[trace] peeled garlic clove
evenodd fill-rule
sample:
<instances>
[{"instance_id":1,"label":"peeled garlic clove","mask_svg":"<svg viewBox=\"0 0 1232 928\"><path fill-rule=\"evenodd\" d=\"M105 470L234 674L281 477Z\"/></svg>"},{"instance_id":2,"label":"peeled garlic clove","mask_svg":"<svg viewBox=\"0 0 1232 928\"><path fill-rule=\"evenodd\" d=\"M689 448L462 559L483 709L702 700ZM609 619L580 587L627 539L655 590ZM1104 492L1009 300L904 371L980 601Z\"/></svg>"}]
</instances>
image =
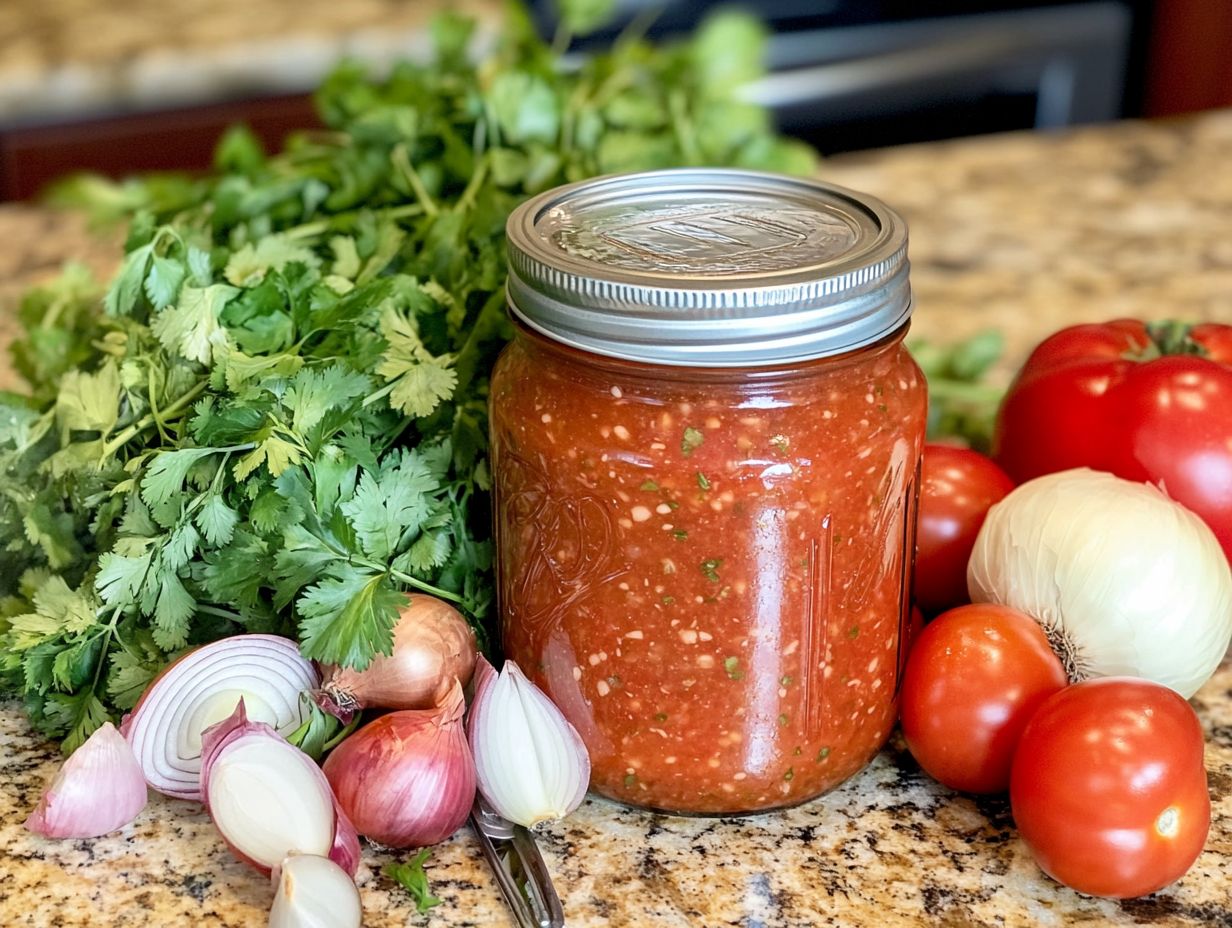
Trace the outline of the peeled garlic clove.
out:
<instances>
[{"instance_id":1,"label":"peeled garlic clove","mask_svg":"<svg viewBox=\"0 0 1232 928\"><path fill-rule=\"evenodd\" d=\"M109 721L92 734L64 763L25 824L31 831L49 838L88 838L101 836L131 823L147 804L147 786L140 764L124 738Z\"/></svg>"},{"instance_id":2,"label":"peeled garlic clove","mask_svg":"<svg viewBox=\"0 0 1232 928\"><path fill-rule=\"evenodd\" d=\"M481 658L475 670L475 693L467 728L475 763L478 789L491 806L505 819L529 827L541 822L563 818L579 806L588 788L590 769L589 754L576 730L543 691L530 681L513 661L506 661L499 675Z\"/></svg>"},{"instance_id":3,"label":"peeled garlic clove","mask_svg":"<svg viewBox=\"0 0 1232 928\"><path fill-rule=\"evenodd\" d=\"M342 868L327 858L309 854L292 855L281 862L276 892L269 916L268 928L361 928L362 910L359 893L353 881Z\"/></svg>"}]
</instances>

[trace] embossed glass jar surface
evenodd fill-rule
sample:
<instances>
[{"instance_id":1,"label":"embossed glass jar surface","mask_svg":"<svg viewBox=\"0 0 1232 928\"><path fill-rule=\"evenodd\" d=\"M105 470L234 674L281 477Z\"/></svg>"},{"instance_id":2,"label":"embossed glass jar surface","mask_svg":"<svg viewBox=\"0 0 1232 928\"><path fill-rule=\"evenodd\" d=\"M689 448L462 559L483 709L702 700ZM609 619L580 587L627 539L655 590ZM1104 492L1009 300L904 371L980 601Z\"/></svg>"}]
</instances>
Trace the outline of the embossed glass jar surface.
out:
<instances>
[{"instance_id":1,"label":"embossed glass jar surface","mask_svg":"<svg viewBox=\"0 0 1232 928\"><path fill-rule=\"evenodd\" d=\"M901 290L885 280L906 270L894 262L860 280L852 252L867 254L869 234L890 239L875 253L901 256L904 243L882 234L895 217L878 204L869 228L834 233L847 218L823 198L791 207L823 214L816 224L803 215L777 220L762 202L735 215L712 194L628 213L620 196L569 215L567 190L521 208L573 264L593 263L589 303L568 291L571 283L517 257L521 242L511 218L511 298L518 334L498 363L492 379L492 450L500 607L505 651L541 684L577 727L592 754L592 789L624 802L676 812L727 813L753 811L800 802L833 787L866 764L891 731L903 654L914 525L915 480L926 414L924 380L901 344L906 327ZM797 292L761 302L750 292L723 299L734 278L768 276L770 289L795 274ZM641 287L639 259L661 292L620 309L611 286ZM658 339L630 338L629 326L659 315ZM812 255L816 281L851 275L829 294L800 269ZM683 298L662 296L677 277L693 286ZM848 327L846 337L823 325L827 308ZM687 326L700 317L713 335ZM713 183L739 186L740 174ZM742 363L742 343L755 357Z\"/></svg>"}]
</instances>

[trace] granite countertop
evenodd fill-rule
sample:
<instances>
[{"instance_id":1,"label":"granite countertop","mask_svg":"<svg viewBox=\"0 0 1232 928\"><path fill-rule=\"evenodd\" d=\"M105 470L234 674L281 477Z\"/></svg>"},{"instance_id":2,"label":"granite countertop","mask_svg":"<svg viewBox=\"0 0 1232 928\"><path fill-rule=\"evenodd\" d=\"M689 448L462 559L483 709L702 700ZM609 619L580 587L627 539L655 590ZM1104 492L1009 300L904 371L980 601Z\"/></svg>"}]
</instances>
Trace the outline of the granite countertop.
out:
<instances>
[{"instance_id":1,"label":"granite countertop","mask_svg":"<svg viewBox=\"0 0 1232 928\"><path fill-rule=\"evenodd\" d=\"M237 98L310 91L338 58L352 55L377 65L427 48L426 25L435 11L446 8L488 20L499 14L500 0L279 0L125 0L121 3L100 3L95 0L5 0L0 5L0 125L31 121L66 120L110 112L174 107Z\"/></svg>"},{"instance_id":2,"label":"granite countertop","mask_svg":"<svg viewBox=\"0 0 1232 928\"><path fill-rule=\"evenodd\" d=\"M1227 663L1193 700L1205 727L1214 819L1206 850L1182 882L1150 899L1120 903L1082 897L1043 877L1016 836L1005 799L957 796L928 780L896 741L844 788L795 810L747 819L686 819L638 813L593 799L566 822L545 829L540 840L571 926L740 926L768 928L894 926L1232 925L1232 665ZM823 171L832 180L875 193L902 210L910 224L918 335L943 341L995 324L1006 332L1009 349L1003 377L1041 335L1064 323L1123 315L1200 317L1232 322L1232 111L1224 112L1175 123L1123 124L1051 136L1014 135L898 149L832 160ZM0 922L5 928L55 926L255 928L264 924L271 893L262 880L232 859L197 806L155 798L131 828L94 841L48 842L28 835L20 825L56 766L52 749L32 735L13 703L0 708ZM444 905L421 917L378 874L388 855L366 850L361 882L368 928L510 924L472 836L465 829L434 852L428 871ZM69 255L105 269L115 252L90 240L79 221L28 208L0 208L0 304ZM0 341L11 328L11 308L0 308ZM11 385L11 372L0 367L0 386Z\"/></svg>"}]
</instances>

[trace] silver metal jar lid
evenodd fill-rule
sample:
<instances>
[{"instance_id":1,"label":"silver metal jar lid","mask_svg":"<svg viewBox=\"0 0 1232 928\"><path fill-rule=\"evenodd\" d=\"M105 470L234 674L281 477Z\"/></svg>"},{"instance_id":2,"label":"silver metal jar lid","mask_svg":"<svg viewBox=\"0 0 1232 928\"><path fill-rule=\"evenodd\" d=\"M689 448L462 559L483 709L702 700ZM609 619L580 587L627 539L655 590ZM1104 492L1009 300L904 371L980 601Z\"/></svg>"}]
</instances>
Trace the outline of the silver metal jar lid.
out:
<instances>
[{"instance_id":1,"label":"silver metal jar lid","mask_svg":"<svg viewBox=\"0 0 1232 928\"><path fill-rule=\"evenodd\" d=\"M555 188L520 205L508 218L509 300L512 312L533 329L558 342L606 356L666 365L727 367L781 364L835 355L873 343L901 327L911 315L906 225L900 216L875 198L817 181L743 170L706 168L669 170L603 177Z\"/></svg>"}]
</instances>

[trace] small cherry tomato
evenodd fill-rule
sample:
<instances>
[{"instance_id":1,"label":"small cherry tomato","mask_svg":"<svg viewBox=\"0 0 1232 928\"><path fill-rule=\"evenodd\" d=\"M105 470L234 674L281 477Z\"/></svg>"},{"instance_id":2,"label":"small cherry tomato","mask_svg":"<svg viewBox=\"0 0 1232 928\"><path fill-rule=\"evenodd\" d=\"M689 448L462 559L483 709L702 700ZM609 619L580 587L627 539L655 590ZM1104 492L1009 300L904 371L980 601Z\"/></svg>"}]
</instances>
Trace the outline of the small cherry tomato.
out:
<instances>
[{"instance_id":1,"label":"small cherry tomato","mask_svg":"<svg viewBox=\"0 0 1232 928\"><path fill-rule=\"evenodd\" d=\"M1159 684L1135 678L1101 678L1073 685L1049 698L1033 715L1022 734L1011 772L1011 807L1021 835L1040 867L1053 878L1085 894L1115 898L1131 898L1155 892L1180 878L1200 855L1208 832L1211 810L1203 758L1203 732L1194 711L1179 694Z\"/></svg>"},{"instance_id":2,"label":"small cherry tomato","mask_svg":"<svg viewBox=\"0 0 1232 928\"><path fill-rule=\"evenodd\" d=\"M969 601L966 578L967 566L976 538L990 507L1008 494L1015 487L1010 478L989 458L972 450L938 444L927 444L923 451L917 536L917 553L914 594L916 601L926 615L932 615Z\"/></svg>"},{"instance_id":3,"label":"small cherry tomato","mask_svg":"<svg viewBox=\"0 0 1232 928\"><path fill-rule=\"evenodd\" d=\"M977 604L950 610L926 625L913 644L907 662L900 694L900 717L903 735L912 754L927 773L950 788L975 793L1003 792L1009 786L1011 765L1020 734L1037 706L1068 684L1064 668L1050 647L1041 626L1029 616L1006 606Z\"/></svg>"}]
</instances>

